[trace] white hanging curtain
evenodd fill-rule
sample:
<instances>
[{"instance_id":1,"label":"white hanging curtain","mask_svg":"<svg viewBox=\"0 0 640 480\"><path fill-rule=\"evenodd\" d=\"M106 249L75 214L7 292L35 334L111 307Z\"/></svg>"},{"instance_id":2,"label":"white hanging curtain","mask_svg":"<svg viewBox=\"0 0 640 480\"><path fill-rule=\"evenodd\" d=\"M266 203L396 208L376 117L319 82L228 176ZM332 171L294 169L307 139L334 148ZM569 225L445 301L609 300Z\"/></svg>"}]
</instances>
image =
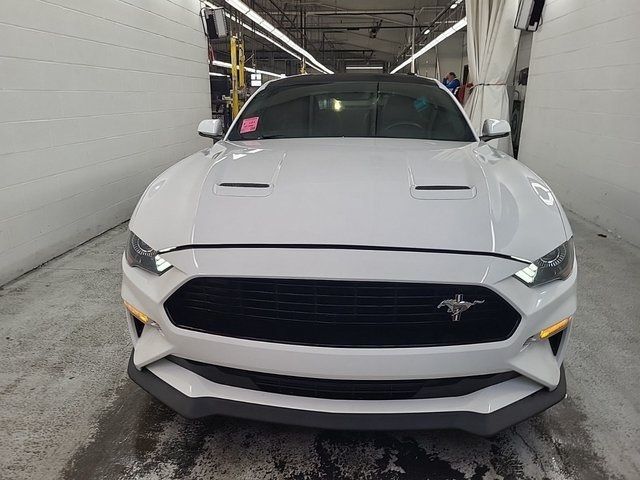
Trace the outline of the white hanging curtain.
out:
<instances>
[{"instance_id":1,"label":"white hanging curtain","mask_svg":"<svg viewBox=\"0 0 640 480\"><path fill-rule=\"evenodd\" d=\"M514 24L518 6L518 0L466 0L467 30L467 44L469 68L469 81L475 85L465 103L465 108L475 129L479 133L483 121L488 118L509 120L509 102L506 84L514 65L521 30L514 29ZM495 147L507 153L512 153L512 140L508 137L489 142Z\"/></svg>"}]
</instances>

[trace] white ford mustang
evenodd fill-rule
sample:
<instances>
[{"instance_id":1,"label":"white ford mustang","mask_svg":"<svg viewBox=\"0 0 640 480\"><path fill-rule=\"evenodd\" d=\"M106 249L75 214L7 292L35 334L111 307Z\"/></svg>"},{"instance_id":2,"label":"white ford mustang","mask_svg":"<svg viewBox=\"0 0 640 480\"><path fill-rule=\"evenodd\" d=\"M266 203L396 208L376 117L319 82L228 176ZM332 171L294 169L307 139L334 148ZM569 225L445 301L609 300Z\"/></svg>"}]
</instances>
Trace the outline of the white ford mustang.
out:
<instances>
[{"instance_id":1,"label":"white ford mustang","mask_svg":"<svg viewBox=\"0 0 640 480\"><path fill-rule=\"evenodd\" d=\"M564 399L566 389L562 363L576 303L576 271L571 229L564 212L546 183L523 165L482 141L509 134L507 122L486 121L480 139L452 95L439 82L415 76L391 75L321 75L292 77L267 83L249 100L224 137L218 120L202 121L199 132L220 141L167 169L146 189L130 221L130 238L123 260L123 295L134 349L128 371L133 381L187 418L224 415L327 428L350 429L410 429L455 428L489 436Z\"/></svg>"}]
</instances>

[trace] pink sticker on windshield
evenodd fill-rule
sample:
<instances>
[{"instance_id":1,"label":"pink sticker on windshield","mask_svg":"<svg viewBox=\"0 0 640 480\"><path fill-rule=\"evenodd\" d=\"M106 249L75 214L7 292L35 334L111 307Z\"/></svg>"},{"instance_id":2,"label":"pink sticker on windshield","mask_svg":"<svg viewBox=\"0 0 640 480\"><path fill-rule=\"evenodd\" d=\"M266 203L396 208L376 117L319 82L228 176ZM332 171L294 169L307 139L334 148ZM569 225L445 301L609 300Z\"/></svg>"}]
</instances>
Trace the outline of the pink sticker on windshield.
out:
<instances>
[{"instance_id":1,"label":"pink sticker on windshield","mask_svg":"<svg viewBox=\"0 0 640 480\"><path fill-rule=\"evenodd\" d=\"M248 133L250 132L254 132L257 128L259 120L259 117L251 117L243 119L240 129L240 134Z\"/></svg>"}]
</instances>

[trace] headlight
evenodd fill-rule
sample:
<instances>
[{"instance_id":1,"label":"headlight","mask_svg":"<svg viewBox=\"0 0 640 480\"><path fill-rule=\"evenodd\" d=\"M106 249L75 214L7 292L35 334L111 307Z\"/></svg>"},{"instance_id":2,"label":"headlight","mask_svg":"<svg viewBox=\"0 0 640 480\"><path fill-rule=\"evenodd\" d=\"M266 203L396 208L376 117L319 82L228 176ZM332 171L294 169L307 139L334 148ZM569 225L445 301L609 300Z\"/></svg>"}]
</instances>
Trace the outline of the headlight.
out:
<instances>
[{"instance_id":1,"label":"headlight","mask_svg":"<svg viewBox=\"0 0 640 480\"><path fill-rule=\"evenodd\" d=\"M133 267L139 267L149 272L160 275L172 267L170 263L161 257L158 252L144 242L132 232L130 232L129 240L125 252L126 259L129 265Z\"/></svg>"},{"instance_id":2,"label":"headlight","mask_svg":"<svg viewBox=\"0 0 640 480\"><path fill-rule=\"evenodd\" d=\"M574 246L572 238L566 242L515 274L515 277L529 286L538 286L556 280L562 280L567 278L571 273L573 269L574 257Z\"/></svg>"}]
</instances>

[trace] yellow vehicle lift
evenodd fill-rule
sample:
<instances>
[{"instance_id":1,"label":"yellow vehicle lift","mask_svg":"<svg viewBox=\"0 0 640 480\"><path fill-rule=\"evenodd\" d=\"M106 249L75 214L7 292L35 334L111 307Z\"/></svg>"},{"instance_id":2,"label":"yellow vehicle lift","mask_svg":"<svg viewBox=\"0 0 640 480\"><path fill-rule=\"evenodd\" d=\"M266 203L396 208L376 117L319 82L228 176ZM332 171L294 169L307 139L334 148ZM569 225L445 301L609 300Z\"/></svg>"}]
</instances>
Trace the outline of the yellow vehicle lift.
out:
<instances>
[{"instance_id":1,"label":"yellow vehicle lift","mask_svg":"<svg viewBox=\"0 0 640 480\"><path fill-rule=\"evenodd\" d=\"M235 35L230 38L231 74L232 87L231 94L231 108L232 118L235 118L238 114L244 102L245 86L246 88L245 77L245 64L244 45L242 39L236 35Z\"/></svg>"}]
</instances>

